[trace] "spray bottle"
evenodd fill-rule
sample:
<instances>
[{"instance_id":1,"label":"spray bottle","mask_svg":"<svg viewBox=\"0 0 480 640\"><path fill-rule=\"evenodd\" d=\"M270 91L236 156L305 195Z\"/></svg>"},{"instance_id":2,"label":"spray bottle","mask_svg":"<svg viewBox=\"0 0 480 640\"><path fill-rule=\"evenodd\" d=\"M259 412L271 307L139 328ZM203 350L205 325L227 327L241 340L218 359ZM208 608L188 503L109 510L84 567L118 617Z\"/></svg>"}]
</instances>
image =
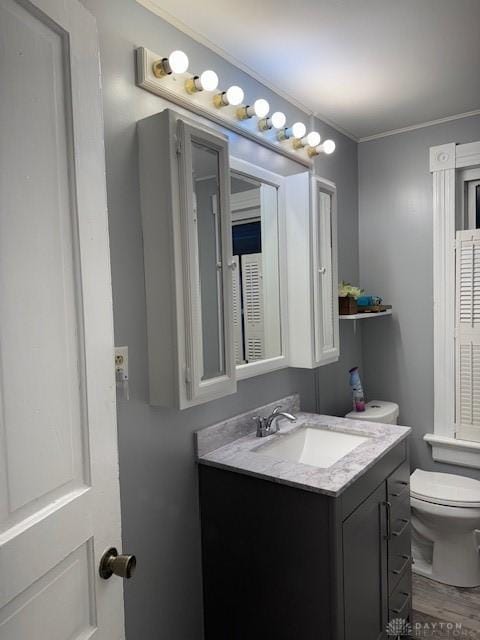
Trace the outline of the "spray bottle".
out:
<instances>
[{"instance_id":1,"label":"spray bottle","mask_svg":"<svg viewBox=\"0 0 480 640\"><path fill-rule=\"evenodd\" d=\"M355 367L349 370L350 376L350 385L352 390L353 402L353 407L354 411L361 412L365 411L365 401L363 389L359 373L358 367Z\"/></svg>"}]
</instances>

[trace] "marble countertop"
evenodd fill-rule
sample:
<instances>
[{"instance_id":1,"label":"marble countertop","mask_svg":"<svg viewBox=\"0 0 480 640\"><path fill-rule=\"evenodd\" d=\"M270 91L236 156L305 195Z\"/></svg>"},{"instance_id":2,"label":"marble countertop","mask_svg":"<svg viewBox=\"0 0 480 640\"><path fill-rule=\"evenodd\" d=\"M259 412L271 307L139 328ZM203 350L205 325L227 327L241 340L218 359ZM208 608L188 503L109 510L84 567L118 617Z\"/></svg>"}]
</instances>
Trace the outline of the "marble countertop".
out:
<instances>
[{"instance_id":1,"label":"marble countertop","mask_svg":"<svg viewBox=\"0 0 480 640\"><path fill-rule=\"evenodd\" d=\"M251 412L197 432L196 439L197 459L199 463L258 477L315 492L335 497L339 495L350 485L389 451L408 436L411 431L409 427L347 419L298 411L298 396L292 396L262 408L263 416L278 403L285 411L293 411L297 417L297 421L293 424L284 419L278 419L280 433L262 438L257 438ZM361 444L328 468L320 468L301 463L284 460L263 453L262 448L276 439L283 438L306 426L319 428L367 437L367 441Z\"/></svg>"}]
</instances>

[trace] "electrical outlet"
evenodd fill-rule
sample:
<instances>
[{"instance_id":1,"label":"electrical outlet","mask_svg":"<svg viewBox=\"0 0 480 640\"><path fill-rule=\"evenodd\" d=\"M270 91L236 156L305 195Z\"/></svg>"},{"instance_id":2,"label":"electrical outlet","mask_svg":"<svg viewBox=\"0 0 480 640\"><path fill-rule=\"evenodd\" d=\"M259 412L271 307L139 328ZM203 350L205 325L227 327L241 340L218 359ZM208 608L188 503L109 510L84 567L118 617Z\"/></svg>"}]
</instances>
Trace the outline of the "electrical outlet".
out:
<instances>
[{"instance_id":1,"label":"electrical outlet","mask_svg":"<svg viewBox=\"0 0 480 640\"><path fill-rule=\"evenodd\" d=\"M117 383L128 381L128 346L123 346L121 347L115 347L115 374Z\"/></svg>"}]
</instances>

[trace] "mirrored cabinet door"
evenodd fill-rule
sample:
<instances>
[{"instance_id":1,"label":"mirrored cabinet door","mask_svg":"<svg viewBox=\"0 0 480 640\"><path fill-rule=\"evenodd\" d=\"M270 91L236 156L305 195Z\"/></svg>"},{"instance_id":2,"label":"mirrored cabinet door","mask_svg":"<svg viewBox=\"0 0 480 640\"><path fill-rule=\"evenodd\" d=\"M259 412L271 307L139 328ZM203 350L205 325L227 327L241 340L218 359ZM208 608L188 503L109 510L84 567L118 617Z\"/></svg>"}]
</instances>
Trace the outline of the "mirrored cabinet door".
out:
<instances>
[{"instance_id":1,"label":"mirrored cabinet door","mask_svg":"<svg viewBox=\"0 0 480 640\"><path fill-rule=\"evenodd\" d=\"M288 241L287 246L290 354L289 361L292 367L313 368L336 361L339 356L339 339L337 285L338 279L337 264L336 189L333 183L306 172L287 177L287 203L286 212Z\"/></svg>"},{"instance_id":2,"label":"mirrored cabinet door","mask_svg":"<svg viewBox=\"0 0 480 640\"><path fill-rule=\"evenodd\" d=\"M313 269L314 283L314 337L315 361L319 362L330 361L337 358L339 353L339 330L338 323L337 276L336 201L336 192L334 186L313 176L311 182L312 200L314 259Z\"/></svg>"},{"instance_id":3,"label":"mirrored cabinet door","mask_svg":"<svg viewBox=\"0 0 480 640\"><path fill-rule=\"evenodd\" d=\"M233 262L230 214L230 182L228 139L221 134L186 121L174 112L167 110L139 122L140 176L146 286L150 403L185 408L236 392L233 330L232 287Z\"/></svg>"},{"instance_id":4,"label":"mirrored cabinet door","mask_svg":"<svg viewBox=\"0 0 480 640\"><path fill-rule=\"evenodd\" d=\"M287 308L285 273L286 266L284 188L284 178L245 161L231 158L230 190L232 251L235 267L233 279L234 344L237 377L248 377L287 366Z\"/></svg>"},{"instance_id":5,"label":"mirrored cabinet door","mask_svg":"<svg viewBox=\"0 0 480 640\"><path fill-rule=\"evenodd\" d=\"M187 339L186 343L187 387L190 399L204 398L211 399L212 395L223 394L235 389L234 374L232 316L232 271L235 266L232 259L232 245L230 233L230 199L228 143L223 137L187 124L179 119L178 126L181 209L182 228L185 242L184 289Z\"/></svg>"}]
</instances>

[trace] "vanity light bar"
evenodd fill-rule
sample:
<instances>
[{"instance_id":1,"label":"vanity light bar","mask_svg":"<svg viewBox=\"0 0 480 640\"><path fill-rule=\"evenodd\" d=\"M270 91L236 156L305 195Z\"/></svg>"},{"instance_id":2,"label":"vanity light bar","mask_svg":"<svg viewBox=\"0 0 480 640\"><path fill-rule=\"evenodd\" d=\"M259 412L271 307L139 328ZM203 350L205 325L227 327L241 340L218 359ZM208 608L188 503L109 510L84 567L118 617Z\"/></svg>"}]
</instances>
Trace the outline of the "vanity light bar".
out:
<instances>
[{"instance_id":1,"label":"vanity light bar","mask_svg":"<svg viewBox=\"0 0 480 640\"><path fill-rule=\"evenodd\" d=\"M250 119L254 117L258 118L258 131L267 132L273 129L278 129L276 139L280 142L291 140L291 146L298 151L306 149L308 156L312 158L322 153L329 155L335 150L335 144L333 140L327 140L320 145L321 138L317 131L310 131L307 136L305 124L301 122L297 122L286 128L286 117L284 113L278 111L269 116L270 106L267 100L259 98L251 105L242 105L244 98L244 93L240 86L232 85L225 91L213 95L213 105L219 109L229 106L237 107L235 114L237 119L241 121ZM152 65L152 74L159 79L176 74L184 74L188 71L189 61L188 57L182 50L174 50L168 57L155 60ZM199 92L212 92L217 89L219 81L218 75L212 70L207 70L199 75L193 75L185 80L184 87L187 94L192 95Z\"/></svg>"}]
</instances>

